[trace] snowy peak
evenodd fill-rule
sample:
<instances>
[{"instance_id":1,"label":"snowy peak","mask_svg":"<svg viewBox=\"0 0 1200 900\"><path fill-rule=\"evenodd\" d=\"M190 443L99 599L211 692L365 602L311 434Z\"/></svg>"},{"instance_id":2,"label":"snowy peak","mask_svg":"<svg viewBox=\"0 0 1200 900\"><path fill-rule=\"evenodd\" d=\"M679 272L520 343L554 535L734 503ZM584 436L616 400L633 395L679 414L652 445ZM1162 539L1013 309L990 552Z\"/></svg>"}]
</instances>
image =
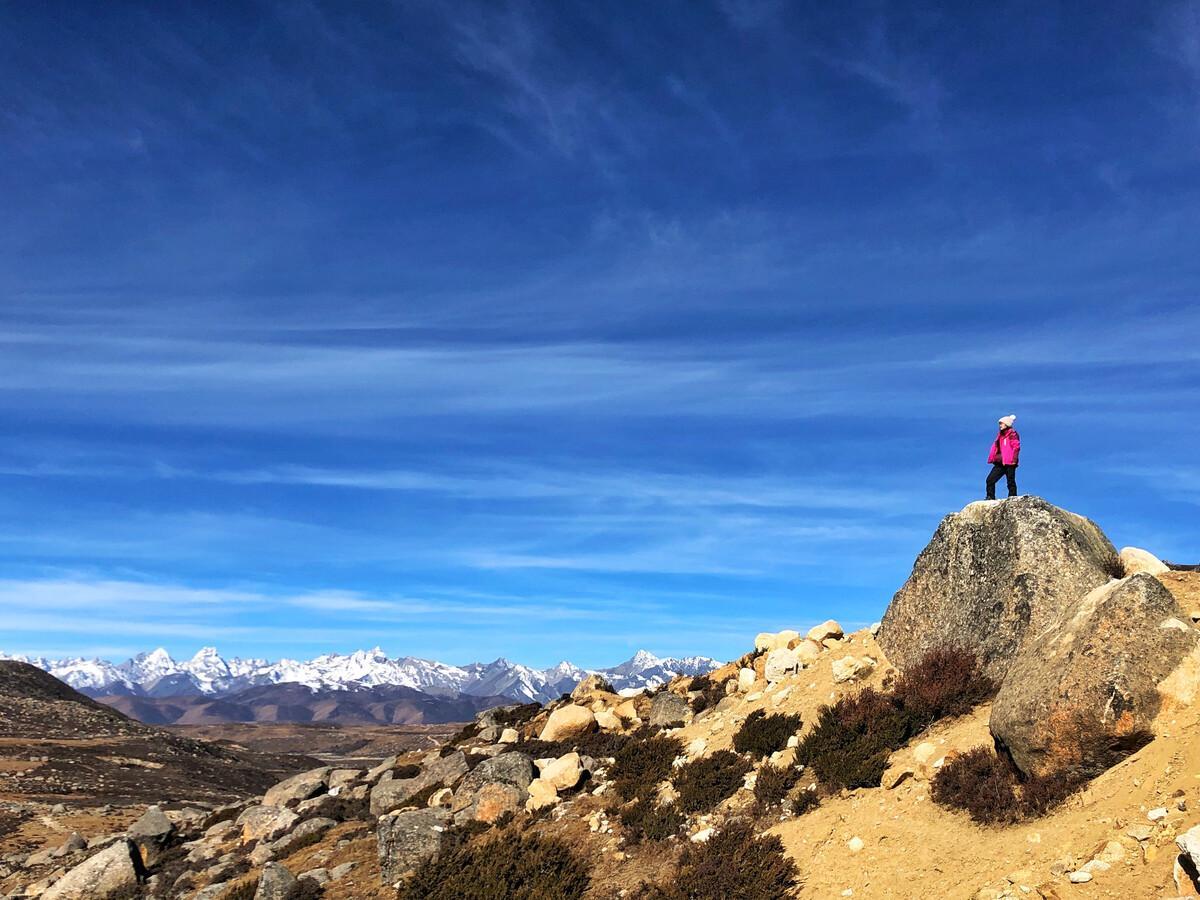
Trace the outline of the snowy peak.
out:
<instances>
[{"instance_id":1,"label":"snowy peak","mask_svg":"<svg viewBox=\"0 0 1200 900\"><path fill-rule=\"evenodd\" d=\"M315 690L355 690L383 686L405 686L438 696L502 696L523 702L546 702L572 690L588 674L601 674L615 689L625 691L652 688L678 675L698 675L713 670L719 663L706 657L660 658L642 649L622 664L608 669L586 670L565 660L543 671L500 658L490 663L476 663L460 666L412 657L390 658L380 647L343 654L329 653L304 661L283 658L273 663L262 660L224 659L214 647L203 647L184 663L176 662L164 648L139 654L117 666L103 660L68 659L58 660L13 658L35 664L79 690L93 695L128 694L155 697L198 695L220 696L255 686L295 682Z\"/></svg>"}]
</instances>

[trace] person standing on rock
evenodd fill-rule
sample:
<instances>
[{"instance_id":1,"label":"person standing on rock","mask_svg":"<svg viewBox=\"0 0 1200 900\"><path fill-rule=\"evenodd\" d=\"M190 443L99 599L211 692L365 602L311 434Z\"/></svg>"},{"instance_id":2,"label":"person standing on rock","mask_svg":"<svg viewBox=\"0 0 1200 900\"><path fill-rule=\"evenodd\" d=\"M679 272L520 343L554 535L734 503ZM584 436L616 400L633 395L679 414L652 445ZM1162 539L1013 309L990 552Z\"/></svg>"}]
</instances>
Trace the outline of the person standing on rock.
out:
<instances>
[{"instance_id":1,"label":"person standing on rock","mask_svg":"<svg viewBox=\"0 0 1200 900\"><path fill-rule=\"evenodd\" d=\"M996 499L995 491L997 482L1002 476L1006 477L1009 498L1017 496L1016 472L1019 463L1020 439L1018 432L1012 427L1017 416L1009 415L999 419L999 432L991 448L988 461L993 467L986 480L986 499L992 500Z\"/></svg>"}]
</instances>

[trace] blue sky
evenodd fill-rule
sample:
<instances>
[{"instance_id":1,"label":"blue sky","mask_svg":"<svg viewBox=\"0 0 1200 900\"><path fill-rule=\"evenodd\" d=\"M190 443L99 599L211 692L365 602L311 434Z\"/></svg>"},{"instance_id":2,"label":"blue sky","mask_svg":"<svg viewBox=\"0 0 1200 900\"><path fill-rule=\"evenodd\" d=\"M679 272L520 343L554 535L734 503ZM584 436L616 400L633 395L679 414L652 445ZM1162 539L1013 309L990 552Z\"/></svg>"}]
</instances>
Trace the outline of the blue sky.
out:
<instances>
[{"instance_id":1,"label":"blue sky","mask_svg":"<svg viewBox=\"0 0 1200 900\"><path fill-rule=\"evenodd\" d=\"M832 615L853 626L877 619L942 516L980 495L996 417L1015 411L1025 444L1020 487L1096 519L1117 545L1140 544L1168 558L1200 562L1200 343L1200 3L949 5L769 2L287 3L4 3L0 19L0 650L118 656L160 644L181 656L213 643L227 653L277 658L370 646L457 662L505 656L533 664L613 664L636 650L734 657L762 630L805 626Z\"/></svg>"}]
</instances>

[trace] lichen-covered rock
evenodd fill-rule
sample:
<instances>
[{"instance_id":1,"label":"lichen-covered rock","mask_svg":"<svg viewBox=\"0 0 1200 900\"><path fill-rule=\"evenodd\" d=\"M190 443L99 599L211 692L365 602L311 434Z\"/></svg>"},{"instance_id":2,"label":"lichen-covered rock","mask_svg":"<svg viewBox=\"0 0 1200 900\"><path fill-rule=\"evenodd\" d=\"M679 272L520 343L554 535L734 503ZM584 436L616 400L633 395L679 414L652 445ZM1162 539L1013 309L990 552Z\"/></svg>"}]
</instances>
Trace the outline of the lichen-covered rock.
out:
<instances>
[{"instance_id":1,"label":"lichen-covered rock","mask_svg":"<svg viewBox=\"0 0 1200 900\"><path fill-rule=\"evenodd\" d=\"M654 695L651 705L649 722L652 726L666 728L682 726L686 721L690 712L690 706L687 698L668 691L664 691Z\"/></svg>"},{"instance_id":2,"label":"lichen-covered rock","mask_svg":"<svg viewBox=\"0 0 1200 900\"><path fill-rule=\"evenodd\" d=\"M281 807L310 798L325 791L332 768L325 766L298 774L278 783L266 791L263 797L263 805Z\"/></svg>"},{"instance_id":3,"label":"lichen-covered rock","mask_svg":"<svg viewBox=\"0 0 1200 900\"><path fill-rule=\"evenodd\" d=\"M277 840L270 846L275 855L281 858L286 857L295 848L308 842L315 836L321 835L338 824L335 820L325 817L316 817L303 822L290 832Z\"/></svg>"},{"instance_id":4,"label":"lichen-covered rock","mask_svg":"<svg viewBox=\"0 0 1200 900\"><path fill-rule=\"evenodd\" d=\"M263 841L272 841L290 830L300 818L291 810L271 806L259 805L247 808L239 816L235 823L241 830L241 839L244 844L254 840Z\"/></svg>"},{"instance_id":5,"label":"lichen-covered rock","mask_svg":"<svg viewBox=\"0 0 1200 900\"><path fill-rule=\"evenodd\" d=\"M381 781L371 790L369 807L372 814L379 815L399 808L407 804L410 799L427 788L435 785L452 786L467 773L468 769L466 758L462 751L454 751L446 756L438 758L424 766L419 774L411 778Z\"/></svg>"},{"instance_id":6,"label":"lichen-covered rock","mask_svg":"<svg viewBox=\"0 0 1200 900\"><path fill-rule=\"evenodd\" d=\"M270 861L264 867L253 900L290 900L298 894L300 890L299 880L285 866Z\"/></svg>"},{"instance_id":7,"label":"lichen-covered rock","mask_svg":"<svg viewBox=\"0 0 1200 900\"><path fill-rule=\"evenodd\" d=\"M377 825L378 857L382 879L385 884L393 884L423 861L437 853L441 845L443 833L451 820L451 812L443 808L429 808L401 812L380 816Z\"/></svg>"},{"instance_id":8,"label":"lichen-covered rock","mask_svg":"<svg viewBox=\"0 0 1200 900\"><path fill-rule=\"evenodd\" d=\"M1031 634L1011 666L993 704L990 726L997 743L1008 751L1023 772L1041 774L1093 763L1101 744L1117 739L1124 742L1148 730L1160 707L1159 683L1200 643L1200 633L1182 620L1174 597L1154 577L1139 574L1095 588L1041 631Z\"/></svg>"},{"instance_id":9,"label":"lichen-covered rock","mask_svg":"<svg viewBox=\"0 0 1200 900\"><path fill-rule=\"evenodd\" d=\"M138 885L138 877L142 864L135 845L127 840L120 840L69 871L40 896L45 900L104 900L134 896Z\"/></svg>"},{"instance_id":10,"label":"lichen-covered rock","mask_svg":"<svg viewBox=\"0 0 1200 900\"><path fill-rule=\"evenodd\" d=\"M1000 501L978 501L945 518L916 561L911 576L891 600L877 639L890 661L902 669L916 663L929 650L950 646L974 651L988 675L999 682L1007 672L1027 634L1039 634L1090 591L1106 583L1119 568L1116 549L1095 524L1033 495Z\"/></svg>"}]
</instances>

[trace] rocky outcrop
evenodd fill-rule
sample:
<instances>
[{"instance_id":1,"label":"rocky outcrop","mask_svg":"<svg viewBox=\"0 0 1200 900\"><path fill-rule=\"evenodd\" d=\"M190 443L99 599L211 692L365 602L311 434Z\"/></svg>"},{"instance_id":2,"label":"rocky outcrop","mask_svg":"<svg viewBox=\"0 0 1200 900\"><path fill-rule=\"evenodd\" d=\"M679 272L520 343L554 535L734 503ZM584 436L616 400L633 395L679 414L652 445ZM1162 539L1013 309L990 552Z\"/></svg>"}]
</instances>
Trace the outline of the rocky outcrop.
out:
<instances>
[{"instance_id":1,"label":"rocky outcrop","mask_svg":"<svg viewBox=\"0 0 1200 900\"><path fill-rule=\"evenodd\" d=\"M407 779L396 779L380 782L370 793L370 809L373 814L378 815L397 809L405 805L419 793L433 786L452 786L463 776L467 774L468 767L465 755L457 750L443 757L439 757L424 767L418 775Z\"/></svg>"},{"instance_id":2,"label":"rocky outcrop","mask_svg":"<svg viewBox=\"0 0 1200 900\"><path fill-rule=\"evenodd\" d=\"M378 857L381 875L385 883L394 883L426 859L438 852L444 832L451 822L451 813L441 807L395 813L380 817L377 825Z\"/></svg>"},{"instance_id":3,"label":"rocky outcrop","mask_svg":"<svg viewBox=\"0 0 1200 900\"><path fill-rule=\"evenodd\" d=\"M1140 574L1097 587L1027 639L1014 660L994 702L990 723L993 736L1024 772L1041 774L1105 763L1093 757L1108 747L1126 745L1147 731L1160 706L1159 684L1200 641L1200 634L1183 618L1174 597L1152 576Z\"/></svg>"},{"instance_id":4,"label":"rocky outcrop","mask_svg":"<svg viewBox=\"0 0 1200 900\"><path fill-rule=\"evenodd\" d=\"M311 798L325 791L332 768L326 766L304 772L289 778L273 786L264 794L263 805L281 807Z\"/></svg>"},{"instance_id":5,"label":"rocky outcrop","mask_svg":"<svg viewBox=\"0 0 1200 900\"><path fill-rule=\"evenodd\" d=\"M945 518L916 561L909 579L892 598L877 639L890 660L902 669L918 661L928 650L949 646L974 650L988 675L998 682L1007 673L1027 634L1041 634L1072 605L1120 571L1116 550L1094 522L1032 496L996 501L978 501Z\"/></svg>"},{"instance_id":6,"label":"rocky outcrop","mask_svg":"<svg viewBox=\"0 0 1200 900\"><path fill-rule=\"evenodd\" d=\"M141 862L133 842L122 840L95 855L68 872L42 895L43 900L104 900L136 896Z\"/></svg>"}]
</instances>

